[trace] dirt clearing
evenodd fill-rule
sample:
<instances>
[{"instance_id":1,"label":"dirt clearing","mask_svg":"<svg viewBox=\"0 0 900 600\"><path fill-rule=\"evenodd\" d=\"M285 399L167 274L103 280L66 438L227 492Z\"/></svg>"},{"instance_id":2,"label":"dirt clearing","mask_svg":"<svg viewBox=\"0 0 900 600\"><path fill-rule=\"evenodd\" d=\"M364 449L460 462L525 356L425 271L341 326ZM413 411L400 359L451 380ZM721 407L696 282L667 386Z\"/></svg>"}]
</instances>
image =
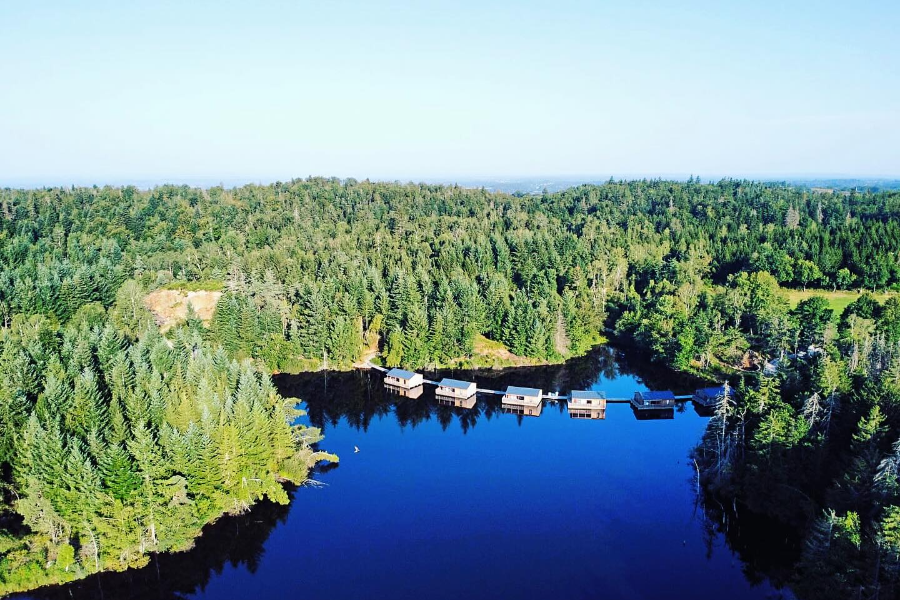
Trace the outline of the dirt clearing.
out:
<instances>
[{"instance_id":1,"label":"dirt clearing","mask_svg":"<svg viewBox=\"0 0 900 600\"><path fill-rule=\"evenodd\" d=\"M145 299L145 304L154 316L160 330L164 332L186 318L188 304L192 305L195 312L204 323L208 325L213 315L217 303L223 292L218 291L198 291L164 290L160 289L148 294Z\"/></svg>"}]
</instances>

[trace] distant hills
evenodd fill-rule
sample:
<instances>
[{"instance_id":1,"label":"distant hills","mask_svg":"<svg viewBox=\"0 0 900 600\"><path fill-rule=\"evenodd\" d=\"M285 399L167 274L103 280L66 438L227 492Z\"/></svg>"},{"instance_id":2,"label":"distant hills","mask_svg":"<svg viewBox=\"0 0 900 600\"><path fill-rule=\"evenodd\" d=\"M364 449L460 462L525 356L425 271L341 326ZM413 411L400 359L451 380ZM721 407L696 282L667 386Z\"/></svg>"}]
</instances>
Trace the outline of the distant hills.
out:
<instances>
[{"instance_id":1,"label":"distant hills","mask_svg":"<svg viewBox=\"0 0 900 600\"><path fill-rule=\"evenodd\" d=\"M590 177L535 177L527 178L493 179L489 178L477 179L441 180L440 183L455 183L461 186L471 188L484 188L491 191L499 191L509 193L539 194L544 191L553 192L584 184L602 184L608 182L610 178ZM882 178L781 178L756 177L736 177L732 179L744 179L777 183L784 183L809 188L819 192L853 190L851 189L875 191L900 189L900 179ZM666 176L629 176L614 178L617 180L656 179L686 181L688 177ZM722 178L698 178L702 181L717 181Z\"/></svg>"},{"instance_id":2,"label":"distant hills","mask_svg":"<svg viewBox=\"0 0 900 600\"><path fill-rule=\"evenodd\" d=\"M503 178L480 177L465 178L427 177L389 178L373 177L368 179L373 181L418 182L437 184L457 185L467 188L479 188L513 194L540 194L544 192L556 192L580 185L591 184L601 185L610 181L610 177L597 175L579 176L546 176ZM287 181L292 178L264 177L186 177L121 179L106 181L97 181L87 178L77 178L73 182L62 178L43 178L39 179L19 178L4 179L0 176L0 188L14 188L37 189L56 186L100 186L109 185L115 187L135 186L140 189L150 189L165 184L207 188L219 186L233 188L250 184L267 185L279 180ZM763 176L703 177L691 176L699 182L716 182L722 179L742 179L786 184L810 188L818 192L857 190L879 191L900 189L900 178L799 177L787 178L776 178ZM654 180L687 181L690 177L681 175L631 175L613 177L615 181Z\"/></svg>"}]
</instances>

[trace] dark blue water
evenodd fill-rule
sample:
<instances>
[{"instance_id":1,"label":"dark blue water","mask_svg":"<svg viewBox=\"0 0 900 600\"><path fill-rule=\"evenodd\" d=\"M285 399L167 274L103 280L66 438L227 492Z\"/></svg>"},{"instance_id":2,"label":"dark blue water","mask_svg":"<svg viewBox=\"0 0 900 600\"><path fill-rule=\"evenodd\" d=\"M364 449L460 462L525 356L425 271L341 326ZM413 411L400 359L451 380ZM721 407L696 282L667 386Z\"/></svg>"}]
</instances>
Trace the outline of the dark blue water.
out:
<instances>
[{"instance_id":1,"label":"dark blue water","mask_svg":"<svg viewBox=\"0 0 900 600\"><path fill-rule=\"evenodd\" d=\"M738 522L726 538L700 505L689 451L698 441L708 421L687 403L663 420L638 420L628 404L609 404L605 420L571 420L563 405L545 405L541 417L521 417L501 412L498 398L484 397L471 409L438 406L430 392L415 400L386 394L376 373L320 374L281 377L275 380L284 394L307 398L308 421L325 429L323 448L341 455L340 466L315 473L322 486L296 489L290 508L262 505L246 516L216 523L193 551L179 557L163 557L144 570L56 589L49 595L87 597L103 589L108 597L241 599L250 598L603 598L608 600L648 598L739 599L780 597L765 577L728 548L756 544L755 533L738 533ZM501 389L511 383L567 392L570 388L601 389L613 398L649 388L640 377L622 370L620 362L608 350L565 366L492 374L455 372L456 377L477 377L480 386ZM692 383L676 383L666 374L647 369L642 375L654 390L664 386L684 394Z\"/></svg>"}]
</instances>

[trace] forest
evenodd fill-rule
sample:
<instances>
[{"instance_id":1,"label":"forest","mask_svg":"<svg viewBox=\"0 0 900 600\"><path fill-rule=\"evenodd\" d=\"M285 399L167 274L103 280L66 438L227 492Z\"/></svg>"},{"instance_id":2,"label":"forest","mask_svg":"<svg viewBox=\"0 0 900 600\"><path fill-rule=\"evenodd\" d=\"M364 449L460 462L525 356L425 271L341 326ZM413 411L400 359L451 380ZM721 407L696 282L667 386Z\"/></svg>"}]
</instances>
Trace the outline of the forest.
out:
<instances>
[{"instance_id":1,"label":"forest","mask_svg":"<svg viewBox=\"0 0 900 600\"><path fill-rule=\"evenodd\" d=\"M335 458L318 450L319 431L297 426L295 403L275 394L268 373L332 366L348 368L367 351L378 351L385 364L421 368L472 362L478 340L486 339L539 363L582 355L607 336L670 367L732 384L694 455L708 494L749 507L800 530L809 547L796 566L800 592L811 598L854 589L864 598L895 585L900 568L900 410L900 243L900 191L823 192L787 185L728 179L713 183L643 180L580 186L553 193L514 195L450 186L312 178L261 186L201 189L184 186L0 190L0 461L3 501L0 517L0 593L145 564L149 553L188 549L204 525L227 513L239 514L261 498L287 502L284 482L302 483L318 460ZM177 325L161 332L143 299L159 288L223 291L212 316L206 323L192 311ZM822 295L791 305L784 289L869 290L838 315Z\"/></svg>"}]
</instances>

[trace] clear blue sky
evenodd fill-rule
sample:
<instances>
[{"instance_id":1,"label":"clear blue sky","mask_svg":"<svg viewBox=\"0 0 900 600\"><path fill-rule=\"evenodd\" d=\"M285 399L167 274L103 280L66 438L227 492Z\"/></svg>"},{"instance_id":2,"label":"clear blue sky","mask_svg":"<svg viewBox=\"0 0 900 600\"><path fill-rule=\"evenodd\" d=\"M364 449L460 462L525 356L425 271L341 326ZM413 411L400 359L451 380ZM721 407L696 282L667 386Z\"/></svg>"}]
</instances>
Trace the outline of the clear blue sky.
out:
<instances>
[{"instance_id":1,"label":"clear blue sky","mask_svg":"<svg viewBox=\"0 0 900 600\"><path fill-rule=\"evenodd\" d=\"M900 2L771 2L509 1L403 2L321 0L314 2L97 2L2 2L0 11L0 184L121 182L188 179L265 180L311 175L410 179L559 175L900 176Z\"/></svg>"}]
</instances>

